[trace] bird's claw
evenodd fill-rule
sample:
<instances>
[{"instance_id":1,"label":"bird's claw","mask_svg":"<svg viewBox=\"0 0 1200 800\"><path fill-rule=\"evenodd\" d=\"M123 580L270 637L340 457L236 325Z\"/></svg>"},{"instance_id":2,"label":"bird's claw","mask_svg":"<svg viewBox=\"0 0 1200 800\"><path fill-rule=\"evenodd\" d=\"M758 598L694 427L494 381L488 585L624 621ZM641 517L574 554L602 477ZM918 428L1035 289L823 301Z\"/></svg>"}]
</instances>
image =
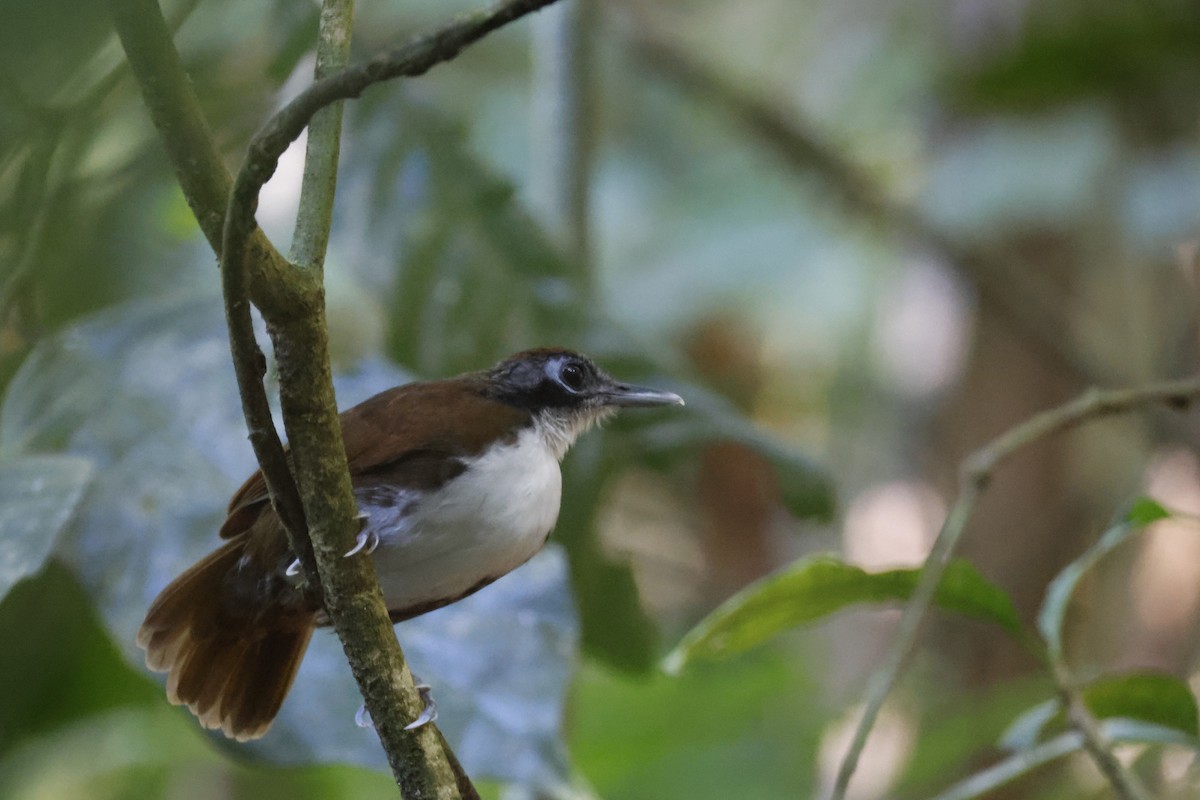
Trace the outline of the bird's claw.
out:
<instances>
[{"instance_id":1,"label":"bird's claw","mask_svg":"<svg viewBox=\"0 0 1200 800\"><path fill-rule=\"evenodd\" d=\"M378 535L374 530L368 529L359 532L356 537L356 544L344 554L344 557L349 557L365 551L368 555L374 552L380 544L380 540Z\"/></svg>"},{"instance_id":2,"label":"bird's claw","mask_svg":"<svg viewBox=\"0 0 1200 800\"><path fill-rule=\"evenodd\" d=\"M288 577L295 577L301 574L301 561L297 558L292 561L285 570L285 575Z\"/></svg>"},{"instance_id":3,"label":"bird's claw","mask_svg":"<svg viewBox=\"0 0 1200 800\"><path fill-rule=\"evenodd\" d=\"M405 730L412 731L436 720L438 717L437 705L432 695L432 686L422 683L417 683L416 688L422 700L423 706L422 711L414 721L405 726Z\"/></svg>"},{"instance_id":4,"label":"bird's claw","mask_svg":"<svg viewBox=\"0 0 1200 800\"><path fill-rule=\"evenodd\" d=\"M365 705L360 706L355 715L355 723L360 728L369 728L374 726L369 712Z\"/></svg>"},{"instance_id":5,"label":"bird's claw","mask_svg":"<svg viewBox=\"0 0 1200 800\"><path fill-rule=\"evenodd\" d=\"M422 683L417 683L416 688L423 704L422 711L414 721L405 726L406 731L414 730L438 719L437 703L432 696L432 686ZM355 724L361 728L373 728L373 721L364 703L357 711L355 717Z\"/></svg>"}]
</instances>

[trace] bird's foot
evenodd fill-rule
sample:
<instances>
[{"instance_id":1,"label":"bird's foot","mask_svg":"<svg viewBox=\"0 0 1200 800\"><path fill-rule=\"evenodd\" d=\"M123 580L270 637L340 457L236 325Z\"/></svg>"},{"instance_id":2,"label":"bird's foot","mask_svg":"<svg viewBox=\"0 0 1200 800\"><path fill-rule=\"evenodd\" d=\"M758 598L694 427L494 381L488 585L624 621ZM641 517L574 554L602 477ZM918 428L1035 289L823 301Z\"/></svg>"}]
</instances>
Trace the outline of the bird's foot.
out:
<instances>
[{"instance_id":1,"label":"bird's foot","mask_svg":"<svg viewBox=\"0 0 1200 800\"><path fill-rule=\"evenodd\" d=\"M422 711L414 721L405 726L405 730L414 730L434 721L438 718L437 704L432 695L432 687L428 684L422 682L414 676L416 683L416 688L423 704Z\"/></svg>"},{"instance_id":2,"label":"bird's foot","mask_svg":"<svg viewBox=\"0 0 1200 800\"><path fill-rule=\"evenodd\" d=\"M432 687L416 679L416 688L423 704L422 711L414 721L405 726L405 730L414 730L436 720L438 716L437 705L432 696ZM355 722L358 727L363 728L373 727L373 722L365 704L356 711Z\"/></svg>"},{"instance_id":3,"label":"bird's foot","mask_svg":"<svg viewBox=\"0 0 1200 800\"><path fill-rule=\"evenodd\" d=\"M355 715L355 722L358 727L363 728L369 728L374 726L369 712L365 705L360 706Z\"/></svg>"},{"instance_id":4,"label":"bird's foot","mask_svg":"<svg viewBox=\"0 0 1200 800\"><path fill-rule=\"evenodd\" d=\"M380 544L380 540L378 535L373 529L366 529L359 532L356 537L356 545L343 555L349 557L365 551L368 555L374 552Z\"/></svg>"}]
</instances>

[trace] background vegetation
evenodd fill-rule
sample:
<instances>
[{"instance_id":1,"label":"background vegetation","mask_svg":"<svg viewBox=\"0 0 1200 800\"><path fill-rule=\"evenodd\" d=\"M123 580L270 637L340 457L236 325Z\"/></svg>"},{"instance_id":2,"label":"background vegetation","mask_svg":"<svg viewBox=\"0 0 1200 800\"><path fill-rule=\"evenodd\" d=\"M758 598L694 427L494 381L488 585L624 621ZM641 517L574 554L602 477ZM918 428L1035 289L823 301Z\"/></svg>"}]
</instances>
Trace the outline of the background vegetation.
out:
<instances>
[{"instance_id":1,"label":"background vegetation","mask_svg":"<svg viewBox=\"0 0 1200 800\"><path fill-rule=\"evenodd\" d=\"M628 798L815 796L827 791L898 619L892 601L910 596L919 565L955 496L961 459L1010 427L1092 385L1130 385L1194 372L1200 169L1200 10L1185 0L1024 3L751 1L593 4L584 19L582 146L565 154L585 166L586 225L562 200L552 31L542 15L500 32L419 80L373 88L349 106L327 282L339 400L345 406L399 380L479 368L521 347L554 342L585 348L620 375L675 388L689 398L688 413L624 420L570 455L557 547L470 601L399 627L402 644L442 704L442 725L471 773L501 791ZM352 723L358 701L332 636L319 636L276 731L251 750L208 739L143 670L131 636L151 597L183 564L211 547L225 498L252 467L229 364L213 257L182 197L101 4L10 0L0 12L0 378L0 796L18 798L394 797L375 738ZM1037 443L998 470L971 519L955 566L913 656L866 749L850 797L931 797L1009 756L1067 741L1046 650L1072 669L1094 717L1136 717L1144 727L1104 729L1137 782L1160 796L1195 796L1195 681L1200 604L1200 474L1193 417L1150 409ZM163 6L216 137L235 168L250 134L311 76L317 5L188 0ZM1092 798L1113 790L1078 743L985 797ZM455 2L360 7L353 50L360 59L472 5ZM276 244L289 242L302 156L298 147L264 194L257 218ZM739 589L780 567L787 570L744 607L746 650L717 661L699 656L735 648L739 605L692 627ZM867 573L812 555L832 551Z\"/></svg>"}]
</instances>

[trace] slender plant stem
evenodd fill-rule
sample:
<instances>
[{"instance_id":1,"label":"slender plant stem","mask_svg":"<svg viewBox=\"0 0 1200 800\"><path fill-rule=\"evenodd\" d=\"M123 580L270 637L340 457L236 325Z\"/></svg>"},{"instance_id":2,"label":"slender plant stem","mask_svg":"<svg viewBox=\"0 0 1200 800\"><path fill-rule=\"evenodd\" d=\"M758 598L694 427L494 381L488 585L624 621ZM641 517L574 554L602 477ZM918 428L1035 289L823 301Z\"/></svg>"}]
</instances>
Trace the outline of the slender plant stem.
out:
<instances>
[{"instance_id":1,"label":"slender plant stem","mask_svg":"<svg viewBox=\"0 0 1200 800\"><path fill-rule=\"evenodd\" d=\"M1119 800L1149 800L1149 795L1141 783L1120 761L1114 753L1097 720L1088 708L1079 690L1075 687L1074 680L1060 653L1051 654L1053 676L1070 724L1082 737L1084 750L1088 753L1109 782Z\"/></svg>"},{"instance_id":2,"label":"slender plant stem","mask_svg":"<svg viewBox=\"0 0 1200 800\"><path fill-rule=\"evenodd\" d=\"M986 489L995 470L1010 457L1032 443L1102 417L1125 413L1156 404L1164 404L1176 410L1187 409L1200 395L1200 377L1159 383L1137 388L1114 390L1089 390L1066 404L1039 414L1014 427L968 457L960 465L960 491L925 562L920 580L912 598L905 608L885 661L873 675L868 684L864 710L849 747L839 767L830 800L843 800L863 749L885 701L913 650L923 621L948 563L960 540L979 498Z\"/></svg>"},{"instance_id":3,"label":"slender plant stem","mask_svg":"<svg viewBox=\"0 0 1200 800\"><path fill-rule=\"evenodd\" d=\"M340 149L343 103L339 101L317 111L308 127L305 164L299 206L290 254L291 261L299 267L322 272L331 229ZM325 0L321 9L314 78L319 81L345 68L349 61L355 8L354 0Z\"/></svg>"},{"instance_id":4,"label":"slender plant stem","mask_svg":"<svg viewBox=\"0 0 1200 800\"><path fill-rule=\"evenodd\" d=\"M340 100L317 111L309 124L301 195L290 256L298 267L310 270L317 281L321 279L329 239L336 190L343 106ZM392 763L393 772L406 795L448 794L449 783L455 787L460 797L478 799L478 793L440 731L431 725L417 738L422 758L402 764ZM353 30L354 0L324 0L320 16L314 79L319 80L345 68L349 60ZM377 709L371 720L393 718L392 728L401 728L411 714L401 705L389 711ZM401 652L399 674L402 694L414 692ZM365 634L393 638L388 632L368 629ZM346 652L352 663L361 662L361 655ZM311 540L306 535L302 547L311 548ZM378 620L363 620L374 624L378 627ZM365 669L377 669L379 665L369 665Z\"/></svg>"}]
</instances>

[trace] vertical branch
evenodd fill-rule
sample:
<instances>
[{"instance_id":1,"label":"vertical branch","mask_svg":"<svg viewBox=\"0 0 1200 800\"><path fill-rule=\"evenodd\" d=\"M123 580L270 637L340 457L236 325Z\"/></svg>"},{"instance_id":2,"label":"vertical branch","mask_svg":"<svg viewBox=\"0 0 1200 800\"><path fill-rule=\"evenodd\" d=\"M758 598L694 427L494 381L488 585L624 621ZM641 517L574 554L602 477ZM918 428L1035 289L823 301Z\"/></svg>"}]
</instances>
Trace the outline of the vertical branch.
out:
<instances>
[{"instance_id":1,"label":"vertical branch","mask_svg":"<svg viewBox=\"0 0 1200 800\"><path fill-rule=\"evenodd\" d=\"M336 407L329 364L324 302L311 309L314 319L271 326L279 366L282 405L289 436L298 453L312 450L314 461L296 467L309 506L322 505L315 518L338 523L325 532L304 532L303 546L313 554L315 573L308 572L325 590L325 606L335 624L359 687L378 686L375 696L363 687L363 696L404 797L449 797L457 786L459 796L470 797L474 790L462 769L453 770L447 759L451 751L433 728L410 735L405 726L419 708L413 680L386 616L386 608L376 586L377 580L369 560L357 570L330 571L327 565L342 557L347 539L356 531L356 508L344 459L316 458L332 449L343 451L340 426L295 426L288 423ZM304 173L291 251L293 263L307 272L314 286L321 285L335 199L344 101L336 101L316 111L309 122ZM317 81L345 68L349 60L353 32L354 0L325 0L321 8L314 75ZM382 641L385 647L372 658L348 642ZM364 602L377 606L373 615L347 614L342 607Z\"/></svg>"},{"instance_id":2,"label":"vertical branch","mask_svg":"<svg viewBox=\"0 0 1200 800\"><path fill-rule=\"evenodd\" d=\"M302 188L290 255L296 265L322 273L331 226L337 178L344 101L337 101L316 112L309 125ZM314 78L319 80L345 68L348 64L352 38L354 14L354 0L325 0L321 9Z\"/></svg>"}]
</instances>

